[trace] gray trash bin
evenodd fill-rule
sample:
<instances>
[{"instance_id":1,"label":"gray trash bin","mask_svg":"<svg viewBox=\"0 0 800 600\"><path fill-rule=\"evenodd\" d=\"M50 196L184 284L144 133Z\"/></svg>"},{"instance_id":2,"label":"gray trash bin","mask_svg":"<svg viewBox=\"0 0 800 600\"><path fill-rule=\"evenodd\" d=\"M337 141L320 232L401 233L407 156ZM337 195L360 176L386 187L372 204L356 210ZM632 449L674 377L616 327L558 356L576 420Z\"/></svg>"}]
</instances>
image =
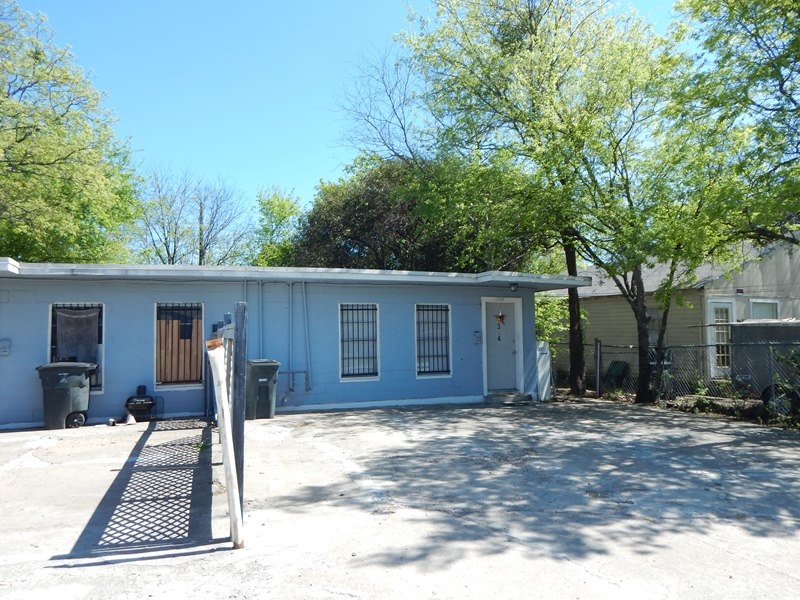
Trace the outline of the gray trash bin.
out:
<instances>
[{"instance_id":1,"label":"gray trash bin","mask_svg":"<svg viewBox=\"0 0 800 600\"><path fill-rule=\"evenodd\" d=\"M280 366L279 362L269 359L254 359L247 362L245 392L246 390L246 399L245 418L249 420L275 417L277 374Z\"/></svg>"},{"instance_id":2,"label":"gray trash bin","mask_svg":"<svg viewBox=\"0 0 800 600\"><path fill-rule=\"evenodd\" d=\"M44 423L46 429L63 429L67 427L78 427L84 424L86 420L86 412L89 407L90 376L97 368L97 364L80 362L57 362L38 366L37 370L41 381L43 395Z\"/></svg>"}]
</instances>

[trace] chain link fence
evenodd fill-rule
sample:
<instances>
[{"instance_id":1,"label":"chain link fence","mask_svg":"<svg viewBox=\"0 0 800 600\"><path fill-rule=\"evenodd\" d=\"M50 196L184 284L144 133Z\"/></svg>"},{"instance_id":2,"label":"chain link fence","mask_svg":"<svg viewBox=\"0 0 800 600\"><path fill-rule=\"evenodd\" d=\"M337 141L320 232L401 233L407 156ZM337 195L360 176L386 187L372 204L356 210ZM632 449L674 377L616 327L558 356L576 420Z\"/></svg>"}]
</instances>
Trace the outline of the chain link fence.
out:
<instances>
[{"instance_id":1,"label":"chain link fence","mask_svg":"<svg viewBox=\"0 0 800 600\"><path fill-rule=\"evenodd\" d=\"M552 366L554 373L554 380L557 387L563 388L569 386L568 380L569 374L569 344L556 342L550 344L552 360ZM586 366L587 376L587 386L593 391L595 379L594 372L596 361L594 345L584 345L584 358Z\"/></svg>"},{"instance_id":2,"label":"chain link fence","mask_svg":"<svg viewBox=\"0 0 800 600\"><path fill-rule=\"evenodd\" d=\"M657 399L668 400L690 396L739 400L761 400L769 413L776 415L800 415L800 343L759 342L738 344L675 346L665 348L662 360L657 363L654 349L650 349L651 384L658 382ZM596 391L598 396L620 394L635 394L638 377L638 351L636 347L598 344L585 346L588 388ZM556 381L559 386L566 386L568 363L568 345L556 344L557 352L562 353L561 360L556 361Z\"/></svg>"}]
</instances>

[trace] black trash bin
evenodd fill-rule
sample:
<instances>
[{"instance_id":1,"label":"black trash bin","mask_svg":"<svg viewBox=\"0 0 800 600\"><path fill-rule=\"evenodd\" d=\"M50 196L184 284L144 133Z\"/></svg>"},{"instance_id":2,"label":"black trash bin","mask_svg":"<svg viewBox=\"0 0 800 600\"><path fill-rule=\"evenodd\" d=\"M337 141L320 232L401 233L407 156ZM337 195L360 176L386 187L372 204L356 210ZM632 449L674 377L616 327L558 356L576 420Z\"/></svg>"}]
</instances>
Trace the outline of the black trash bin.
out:
<instances>
[{"instance_id":1,"label":"black trash bin","mask_svg":"<svg viewBox=\"0 0 800 600\"><path fill-rule=\"evenodd\" d=\"M266 418L274 418L276 403L276 394L277 374L281 363L270 359L254 359L247 362L246 381L245 387L246 397L245 418L248 420Z\"/></svg>"},{"instance_id":2,"label":"black trash bin","mask_svg":"<svg viewBox=\"0 0 800 600\"><path fill-rule=\"evenodd\" d=\"M79 427L86 422L86 412L89 407L90 376L97 368L97 364L81 362L57 362L38 366L37 370L41 381L43 395L44 423L46 429L63 429L67 427Z\"/></svg>"}]
</instances>

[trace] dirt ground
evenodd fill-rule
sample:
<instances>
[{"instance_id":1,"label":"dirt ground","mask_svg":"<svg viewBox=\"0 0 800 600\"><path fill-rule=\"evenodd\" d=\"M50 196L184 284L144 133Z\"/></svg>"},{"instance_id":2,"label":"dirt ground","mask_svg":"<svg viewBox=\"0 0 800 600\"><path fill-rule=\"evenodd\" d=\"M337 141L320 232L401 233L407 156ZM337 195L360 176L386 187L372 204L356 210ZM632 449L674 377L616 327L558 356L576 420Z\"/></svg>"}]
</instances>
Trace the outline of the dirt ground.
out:
<instances>
[{"instance_id":1,"label":"dirt ground","mask_svg":"<svg viewBox=\"0 0 800 600\"><path fill-rule=\"evenodd\" d=\"M218 433L201 421L176 421L0 433L0 469L5 520L0 557L0 597L14 599L176 598L582 598L637 599L796 598L798 593L797 557L800 551L800 433L728 420L601 401L512 406L375 410L279 415L274 419L246 422L244 549L231 550Z\"/></svg>"}]
</instances>

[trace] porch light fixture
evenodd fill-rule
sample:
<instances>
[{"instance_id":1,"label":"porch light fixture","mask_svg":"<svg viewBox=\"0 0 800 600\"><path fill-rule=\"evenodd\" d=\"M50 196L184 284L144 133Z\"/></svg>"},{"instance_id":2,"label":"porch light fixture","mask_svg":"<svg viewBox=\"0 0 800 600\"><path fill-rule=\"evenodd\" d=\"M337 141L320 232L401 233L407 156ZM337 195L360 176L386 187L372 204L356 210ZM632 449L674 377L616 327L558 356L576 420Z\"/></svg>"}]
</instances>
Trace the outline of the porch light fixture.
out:
<instances>
[{"instance_id":1,"label":"porch light fixture","mask_svg":"<svg viewBox=\"0 0 800 600\"><path fill-rule=\"evenodd\" d=\"M511 283L510 286L510 291L512 292L516 292L518 289L518 284L516 283Z\"/></svg>"}]
</instances>

